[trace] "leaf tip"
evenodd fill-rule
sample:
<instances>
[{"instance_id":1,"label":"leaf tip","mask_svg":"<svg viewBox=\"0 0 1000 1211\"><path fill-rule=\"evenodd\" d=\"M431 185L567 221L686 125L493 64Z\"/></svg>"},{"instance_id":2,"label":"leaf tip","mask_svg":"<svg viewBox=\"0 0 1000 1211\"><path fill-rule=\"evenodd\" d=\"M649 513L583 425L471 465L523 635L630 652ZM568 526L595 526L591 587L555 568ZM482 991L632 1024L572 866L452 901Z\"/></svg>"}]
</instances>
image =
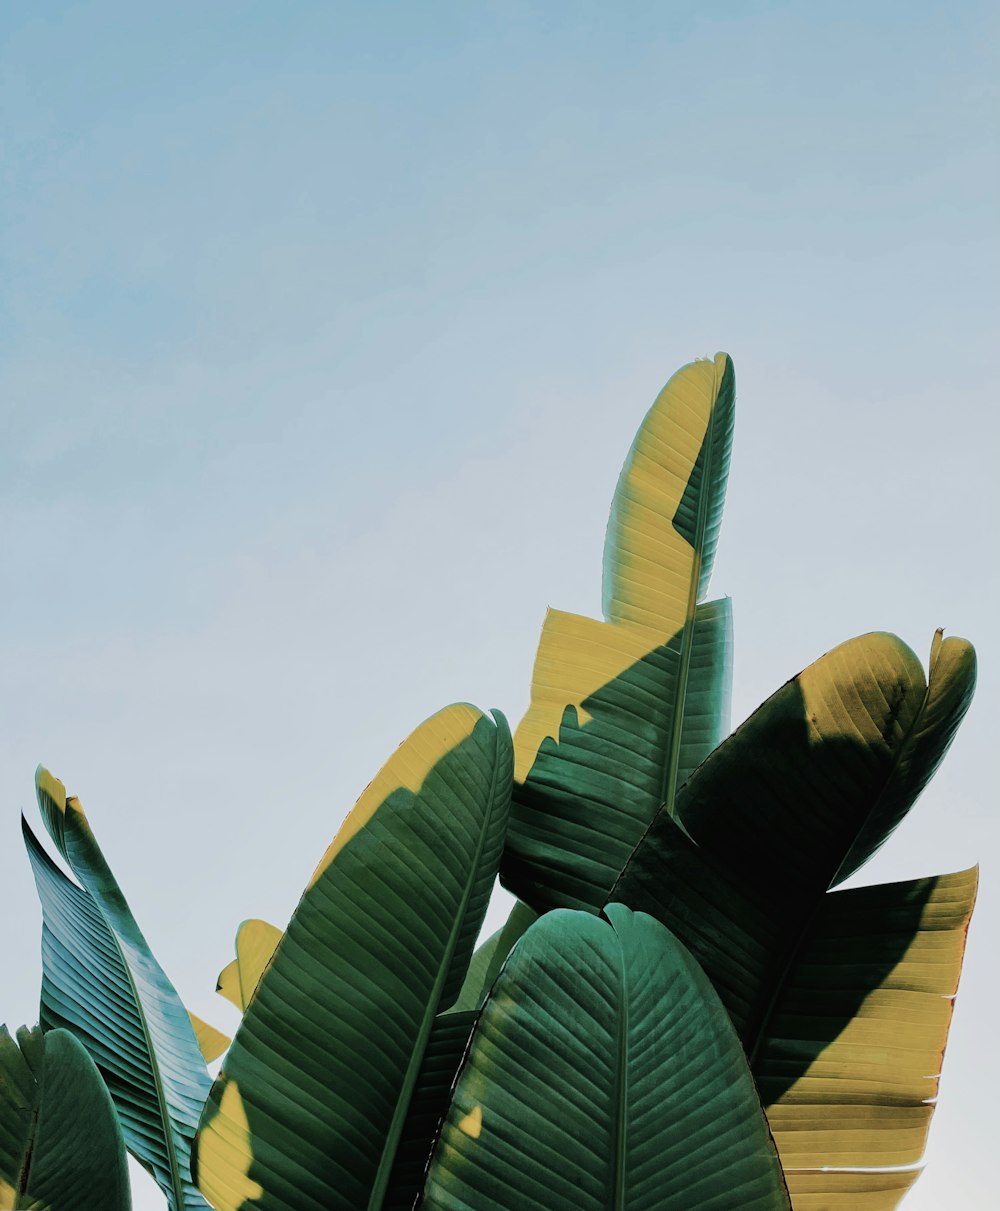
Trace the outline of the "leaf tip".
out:
<instances>
[{"instance_id":1,"label":"leaf tip","mask_svg":"<svg viewBox=\"0 0 1000 1211\"><path fill-rule=\"evenodd\" d=\"M36 793L41 806L43 802L43 797L60 812L65 813L67 798L64 784L42 765L38 765L35 774Z\"/></svg>"}]
</instances>

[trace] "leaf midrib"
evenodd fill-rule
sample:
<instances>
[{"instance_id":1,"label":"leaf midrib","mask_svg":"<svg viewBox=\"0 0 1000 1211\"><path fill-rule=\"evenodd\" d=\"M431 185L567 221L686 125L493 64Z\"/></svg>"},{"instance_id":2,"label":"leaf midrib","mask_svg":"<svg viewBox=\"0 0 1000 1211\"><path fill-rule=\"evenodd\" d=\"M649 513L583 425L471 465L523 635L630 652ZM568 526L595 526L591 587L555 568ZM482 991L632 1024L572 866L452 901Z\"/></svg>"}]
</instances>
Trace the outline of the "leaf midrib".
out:
<instances>
[{"instance_id":1,"label":"leaf midrib","mask_svg":"<svg viewBox=\"0 0 1000 1211\"><path fill-rule=\"evenodd\" d=\"M629 1005L624 948L621 937L609 922L617 941L620 964L620 1003L617 1018L617 1041L618 1063L616 1075L613 1159L614 1171L609 1211L626 1211L626 1192L628 1076L628 1061Z\"/></svg>"},{"instance_id":2,"label":"leaf midrib","mask_svg":"<svg viewBox=\"0 0 1000 1211\"><path fill-rule=\"evenodd\" d=\"M713 395L705 439L706 454L703 479L698 499L698 512L694 536L692 572L688 588L688 598L680 645L680 659L668 750L662 778L659 797L671 818L676 819L675 803L677 788L677 776L683 732L684 715L702 564L702 551L708 511L713 465L720 385L719 366L714 364Z\"/></svg>"},{"instance_id":3,"label":"leaf midrib","mask_svg":"<svg viewBox=\"0 0 1000 1211\"><path fill-rule=\"evenodd\" d=\"M43 1053L42 1074L32 1073L35 1083L35 1101L28 1109L29 1124L26 1132L22 1160L18 1176L18 1183L14 1206L16 1211L26 1206L22 1199L27 1196L40 1112L42 1093L42 1082L45 1066Z\"/></svg>"}]
</instances>

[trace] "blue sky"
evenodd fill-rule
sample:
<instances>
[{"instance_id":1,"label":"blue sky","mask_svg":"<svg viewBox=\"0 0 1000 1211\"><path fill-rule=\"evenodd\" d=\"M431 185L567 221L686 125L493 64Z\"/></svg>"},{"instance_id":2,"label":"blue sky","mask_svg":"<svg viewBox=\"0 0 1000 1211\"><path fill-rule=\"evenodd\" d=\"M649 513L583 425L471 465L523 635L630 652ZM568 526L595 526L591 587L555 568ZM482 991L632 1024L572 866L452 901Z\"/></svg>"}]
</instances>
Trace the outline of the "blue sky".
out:
<instances>
[{"instance_id":1,"label":"blue sky","mask_svg":"<svg viewBox=\"0 0 1000 1211\"><path fill-rule=\"evenodd\" d=\"M610 494L633 431L661 384L679 364L724 347L737 363L738 417L732 481L712 592L733 594L737 627L736 720L827 647L866 629L894 629L924 657L936 625L974 639L982 662L979 697L941 774L864 882L982 864L984 881L925 1174L906 1208L987 1207L994 1108L998 830L991 756L997 711L998 189L997 16L981 3L501 4L23 4L1 10L3 140L0 241L0 652L6 677L0 746L6 864L17 910L0 921L13 972L0 1016L12 1023L36 1016L38 913L16 826L41 760L77 791L151 941L188 1002L224 1027L233 1025L212 989L239 920L255 914L283 923L342 815L397 742L428 713L457 698L522 714L544 606L599 613L600 553Z\"/></svg>"}]
</instances>

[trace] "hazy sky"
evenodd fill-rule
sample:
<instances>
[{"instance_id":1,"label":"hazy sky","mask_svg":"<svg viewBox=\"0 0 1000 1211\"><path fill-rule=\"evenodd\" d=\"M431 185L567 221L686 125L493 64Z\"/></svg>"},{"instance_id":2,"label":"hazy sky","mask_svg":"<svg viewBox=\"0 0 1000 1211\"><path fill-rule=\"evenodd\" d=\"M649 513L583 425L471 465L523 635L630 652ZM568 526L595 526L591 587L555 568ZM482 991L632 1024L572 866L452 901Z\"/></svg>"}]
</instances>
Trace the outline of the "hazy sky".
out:
<instances>
[{"instance_id":1,"label":"hazy sky","mask_svg":"<svg viewBox=\"0 0 1000 1211\"><path fill-rule=\"evenodd\" d=\"M400 739L434 709L459 698L521 717L545 605L599 614L601 549L610 495L633 432L664 379L690 358L728 349L737 364L738 421L729 499L712 592L733 594L736 619L734 722L823 650L866 629L894 629L925 658L936 625L973 639L981 656L980 693L943 769L898 834L855 882L912 877L982 863L983 881L928 1159L906 1211L989 1211L995 1194L1000 837L996 807L998 454L998 17L993 3L474 3L8 3L2 5L0 308L0 652L6 687L0 708L0 839L9 889L0 928L7 970L0 1021L36 1019L40 913L17 825L40 760L76 791L153 947L190 1007L230 1030L236 1014L212 992L240 919L258 914L283 925L341 817ZM143 1178L136 1211L163 1206Z\"/></svg>"}]
</instances>

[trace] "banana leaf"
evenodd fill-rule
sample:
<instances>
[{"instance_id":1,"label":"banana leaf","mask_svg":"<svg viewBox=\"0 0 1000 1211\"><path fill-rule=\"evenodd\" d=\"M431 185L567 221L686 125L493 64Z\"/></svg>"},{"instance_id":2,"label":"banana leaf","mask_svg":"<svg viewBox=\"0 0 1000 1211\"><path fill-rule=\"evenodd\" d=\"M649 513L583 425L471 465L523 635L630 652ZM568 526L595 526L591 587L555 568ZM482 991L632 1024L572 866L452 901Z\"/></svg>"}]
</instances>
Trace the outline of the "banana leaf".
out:
<instances>
[{"instance_id":1,"label":"banana leaf","mask_svg":"<svg viewBox=\"0 0 1000 1211\"><path fill-rule=\"evenodd\" d=\"M629 452L613 501L605 549L603 622L553 610L547 615L534 667L530 706L515 736L515 787L510 833L501 875L505 886L539 912L558 905L599 911L624 862L662 803L672 810L676 790L728 732L732 657L731 602L704 602L717 543L730 458L734 410L734 378L731 360L721 353L713 361L694 362L676 373L652 406Z\"/></svg>"},{"instance_id":2,"label":"banana leaf","mask_svg":"<svg viewBox=\"0 0 1000 1211\"><path fill-rule=\"evenodd\" d=\"M655 920L616 904L606 908L606 919L564 909L545 915L525 934L508 960L479 1018L430 1169L423 1204L424 1211L494 1211L498 1208L545 1207L547 1211L733 1211L787 1211L789 1203L777 1156L739 1043L716 994L684 948Z\"/></svg>"},{"instance_id":3,"label":"banana leaf","mask_svg":"<svg viewBox=\"0 0 1000 1211\"><path fill-rule=\"evenodd\" d=\"M131 1203L124 1141L111 1098L92 1060L79 1042L65 1030L19 1029L16 1044L5 1027L0 1027L0 1209L29 1208L58 1211L129 1211Z\"/></svg>"},{"instance_id":4,"label":"banana leaf","mask_svg":"<svg viewBox=\"0 0 1000 1211\"><path fill-rule=\"evenodd\" d=\"M166 1196L171 1211L193 1211L207 1207L190 1178L190 1151L195 1132L211 1083L190 1019L175 990L151 952L101 852L78 799L66 796L63 784L41 767L35 777L39 806L46 827L80 884L73 883L54 863L23 820L23 832L43 912L41 1018L42 1028L64 1027L82 1043L99 1069L115 1104L129 1151L148 1169Z\"/></svg>"},{"instance_id":5,"label":"banana leaf","mask_svg":"<svg viewBox=\"0 0 1000 1211\"><path fill-rule=\"evenodd\" d=\"M321 861L247 1009L206 1108L196 1148L197 1180L215 1208L236 1211L247 1201L262 1211L375 1211L386 1205L394 1163L436 1018L458 997L495 878L508 816L513 754L503 716L493 721L470 706L453 706L432 717L413 733L363 794Z\"/></svg>"}]
</instances>

